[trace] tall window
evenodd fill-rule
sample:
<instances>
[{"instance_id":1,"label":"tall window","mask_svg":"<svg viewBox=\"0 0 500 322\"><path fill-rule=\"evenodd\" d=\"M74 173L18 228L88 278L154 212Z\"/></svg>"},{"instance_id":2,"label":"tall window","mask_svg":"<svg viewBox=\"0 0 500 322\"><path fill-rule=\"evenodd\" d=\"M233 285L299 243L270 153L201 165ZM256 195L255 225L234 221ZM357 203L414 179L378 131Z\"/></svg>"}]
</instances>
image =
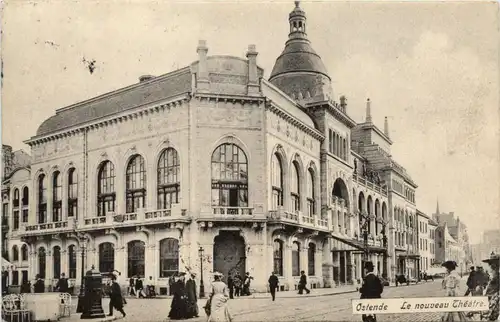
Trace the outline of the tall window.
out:
<instances>
[{"instance_id":1,"label":"tall window","mask_svg":"<svg viewBox=\"0 0 500 322\"><path fill-rule=\"evenodd\" d=\"M102 163L98 173L98 216L106 216L110 212L114 212L115 208L116 193L115 192L115 172L113 163L108 160Z\"/></svg>"},{"instance_id":2,"label":"tall window","mask_svg":"<svg viewBox=\"0 0 500 322\"><path fill-rule=\"evenodd\" d=\"M308 216L311 217L315 215L316 208L315 205L315 199L314 188L315 182L314 177L314 173L313 169L309 169L308 171L307 180L307 194Z\"/></svg>"},{"instance_id":3,"label":"tall window","mask_svg":"<svg viewBox=\"0 0 500 322\"><path fill-rule=\"evenodd\" d=\"M145 243L141 241L132 241L128 243L128 276L129 278L133 276L139 276L144 277L145 269Z\"/></svg>"},{"instance_id":4,"label":"tall window","mask_svg":"<svg viewBox=\"0 0 500 322\"><path fill-rule=\"evenodd\" d=\"M15 208L19 207L20 200L20 196L19 189L15 188L17 189L14 189L13 196L13 208Z\"/></svg>"},{"instance_id":5,"label":"tall window","mask_svg":"<svg viewBox=\"0 0 500 322\"><path fill-rule=\"evenodd\" d=\"M46 223L47 219L47 195L46 178L44 174L40 174L38 178L38 223L41 224Z\"/></svg>"},{"instance_id":6,"label":"tall window","mask_svg":"<svg viewBox=\"0 0 500 322\"><path fill-rule=\"evenodd\" d=\"M19 210L14 210L13 213L13 230L17 230L19 229L20 219L20 215Z\"/></svg>"},{"instance_id":7,"label":"tall window","mask_svg":"<svg viewBox=\"0 0 500 322\"><path fill-rule=\"evenodd\" d=\"M19 250L17 245L14 245L12 249L12 261L18 261L19 259Z\"/></svg>"},{"instance_id":8,"label":"tall window","mask_svg":"<svg viewBox=\"0 0 500 322\"><path fill-rule=\"evenodd\" d=\"M175 204L179 202L180 188L180 164L177 151L171 147L164 150L160 156L158 164L158 192L157 205L158 209L167 209L171 207L171 204Z\"/></svg>"},{"instance_id":9,"label":"tall window","mask_svg":"<svg viewBox=\"0 0 500 322\"><path fill-rule=\"evenodd\" d=\"M52 189L53 189L52 193L53 201L53 222L57 222L62 221L62 176L61 176L59 171L58 171L53 174L53 185Z\"/></svg>"},{"instance_id":10,"label":"tall window","mask_svg":"<svg viewBox=\"0 0 500 322\"><path fill-rule=\"evenodd\" d=\"M272 157L271 167L272 175L272 205L275 210L279 208L277 207L283 206L283 172L281 160L279 156L275 153Z\"/></svg>"},{"instance_id":11,"label":"tall window","mask_svg":"<svg viewBox=\"0 0 500 322\"><path fill-rule=\"evenodd\" d=\"M24 261L28 260L28 246L25 244L24 243L21 247L21 260Z\"/></svg>"},{"instance_id":12,"label":"tall window","mask_svg":"<svg viewBox=\"0 0 500 322\"><path fill-rule=\"evenodd\" d=\"M46 275L46 254L45 249L46 248L40 247L38 251L38 273L42 279L45 279Z\"/></svg>"},{"instance_id":13,"label":"tall window","mask_svg":"<svg viewBox=\"0 0 500 322\"><path fill-rule=\"evenodd\" d=\"M300 276L300 245L299 243L295 241L292 245L292 276Z\"/></svg>"},{"instance_id":14,"label":"tall window","mask_svg":"<svg viewBox=\"0 0 500 322\"><path fill-rule=\"evenodd\" d=\"M310 276L314 276L315 274L315 259L316 245L313 243L309 243L308 252L308 275Z\"/></svg>"},{"instance_id":15,"label":"tall window","mask_svg":"<svg viewBox=\"0 0 500 322\"><path fill-rule=\"evenodd\" d=\"M28 206L29 202L29 191L28 187L24 187L23 189L22 200L22 206Z\"/></svg>"},{"instance_id":16,"label":"tall window","mask_svg":"<svg viewBox=\"0 0 500 322\"><path fill-rule=\"evenodd\" d=\"M171 276L179 270L179 245L178 240L171 238L167 238L160 241L160 277L162 278Z\"/></svg>"},{"instance_id":17,"label":"tall window","mask_svg":"<svg viewBox=\"0 0 500 322\"><path fill-rule=\"evenodd\" d=\"M281 276L283 276L283 243L281 240L277 239L278 240L274 240L273 255L273 263L274 261L273 269L276 275Z\"/></svg>"},{"instance_id":18,"label":"tall window","mask_svg":"<svg viewBox=\"0 0 500 322\"><path fill-rule=\"evenodd\" d=\"M299 171L297 162L294 161L291 168L291 190L292 210L293 212L300 211L300 182Z\"/></svg>"},{"instance_id":19,"label":"tall window","mask_svg":"<svg viewBox=\"0 0 500 322\"><path fill-rule=\"evenodd\" d=\"M216 206L239 207L248 207L248 164L246 155L241 148L234 144L225 143L216 148L212 155L211 166L212 188L212 204Z\"/></svg>"},{"instance_id":20,"label":"tall window","mask_svg":"<svg viewBox=\"0 0 500 322\"><path fill-rule=\"evenodd\" d=\"M78 179L77 175L76 170L75 168L71 168L68 172L68 217L73 217L77 218L78 216Z\"/></svg>"},{"instance_id":21,"label":"tall window","mask_svg":"<svg viewBox=\"0 0 500 322\"><path fill-rule=\"evenodd\" d=\"M60 250L61 250L59 246L55 246L53 249L53 270L54 278L59 278L61 274L61 254Z\"/></svg>"},{"instance_id":22,"label":"tall window","mask_svg":"<svg viewBox=\"0 0 500 322\"><path fill-rule=\"evenodd\" d=\"M75 245L71 245L68 249L68 253L69 269L69 278L76 278L76 271L77 265L76 254Z\"/></svg>"},{"instance_id":23,"label":"tall window","mask_svg":"<svg viewBox=\"0 0 500 322\"><path fill-rule=\"evenodd\" d=\"M112 243L106 242L99 245L99 271L102 273L111 273L114 269L114 247Z\"/></svg>"},{"instance_id":24,"label":"tall window","mask_svg":"<svg viewBox=\"0 0 500 322\"><path fill-rule=\"evenodd\" d=\"M131 213L136 212L138 208L145 208L146 186L146 172L144 158L140 155L135 155L129 162L127 167L126 174L126 212Z\"/></svg>"}]
</instances>

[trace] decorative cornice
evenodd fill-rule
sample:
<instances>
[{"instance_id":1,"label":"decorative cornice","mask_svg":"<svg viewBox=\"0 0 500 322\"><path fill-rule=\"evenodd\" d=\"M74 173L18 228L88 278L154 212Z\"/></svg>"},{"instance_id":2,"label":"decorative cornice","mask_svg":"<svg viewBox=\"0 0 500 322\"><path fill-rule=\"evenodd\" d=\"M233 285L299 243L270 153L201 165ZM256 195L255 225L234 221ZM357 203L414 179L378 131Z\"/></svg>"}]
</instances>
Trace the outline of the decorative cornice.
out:
<instances>
[{"instance_id":1,"label":"decorative cornice","mask_svg":"<svg viewBox=\"0 0 500 322\"><path fill-rule=\"evenodd\" d=\"M151 103L143 106L139 106L133 109L120 114L116 114L93 121L86 124L80 124L70 128L64 129L58 132L39 136L35 136L22 142L30 146L34 146L58 139L77 135L84 132L105 127L126 121L139 118L149 114L152 114L179 106L191 99L189 93L185 93L169 99Z\"/></svg>"},{"instance_id":2,"label":"decorative cornice","mask_svg":"<svg viewBox=\"0 0 500 322\"><path fill-rule=\"evenodd\" d=\"M324 135L317 130L305 124L289 113L281 108L272 101L270 100L266 100L266 109L267 109L284 119L286 121L297 127L314 138L321 141L325 139Z\"/></svg>"},{"instance_id":3,"label":"decorative cornice","mask_svg":"<svg viewBox=\"0 0 500 322\"><path fill-rule=\"evenodd\" d=\"M339 106L335 102L329 101L321 101L323 102L306 103L305 106L307 110L312 109L312 110L322 108L326 109L329 113L344 124L350 128L354 128L357 124L354 120L349 117L346 113L341 110Z\"/></svg>"},{"instance_id":4,"label":"decorative cornice","mask_svg":"<svg viewBox=\"0 0 500 322\"><path fill-rule=\"evenodd\" d=\"M208 93L195 93L192 97L201 101L203 100L228 103L227 102L246 104L246 103L257 104L263 103L265 100L265 98L261 96L253 97L249 96L237 95L222 94Z\"/></svg>"}]
</instances>

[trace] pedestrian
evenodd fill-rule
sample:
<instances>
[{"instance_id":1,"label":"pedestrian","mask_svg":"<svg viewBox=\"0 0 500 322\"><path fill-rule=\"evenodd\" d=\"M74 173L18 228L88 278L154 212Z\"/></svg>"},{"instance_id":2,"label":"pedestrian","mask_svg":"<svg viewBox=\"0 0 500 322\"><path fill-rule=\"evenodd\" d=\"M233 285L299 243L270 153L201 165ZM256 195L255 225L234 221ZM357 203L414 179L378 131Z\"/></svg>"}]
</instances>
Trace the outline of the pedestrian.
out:
<instances>
[{"instance_id":1,"label":"pedestrian","mask_svg":"<svg viewBox=\"0 0 500 322\"><path fill-rule=\"evenodd\" d=\"M175 274L174 279L172 286L172 291L173 297L171 305L171 309L168 316L170 319L175 320L185 319L187 316L187 299L186 295L184 279L185 273L181 273L179 274Z\"/></svg>"},{"instance_id":2,"label":"pedestrian","mask_svg":"<svg viewBox=\"0 0 500 322\"><path fill-rule=\"evenodd\" d=\"M238 271L234 277L234 284L235 296L238 297L240 296L242 292L241 293L242 282L242 278L239 272Z\"/></svg>"},{"instance_id":3,"label":"pedestrian","mask_svg":"<svg viewBox=\"0 0 500 322\"><path fill-rule=\"evenodd\" d=\"M370 261L366 261L364 264L365 276L364 276L362 285L359 291L361 294L359 299L376 299L380 298L384 287L382 282L374 273L374 264ZM368 315L362 314L362 322L376 322L376 315Z\"/></svg>"},{"instance_id":4,"label":"pedestrian","mask_svg":"<svg viewBox=\"0 0 500 322\"><path fill-rule=\"evenodd\" d=\"M199 315L197 302L197 298L196 289L197 291L195 279L196 275L195 273L191 273L191 277L187 280L186 285L187 310L187 318L198 317Z\"/></svg>"},{"instance_id":5,"label":"pedestrian","mask_svg":"<svg viewBox=\"0 0 500 322\"><path fill-rule=\"evenodd\" d=\"M307 276L306 276L304 271L301 271L300 275L301 274L298 286L298 294L303 294L304 289L308 295L310 293L310 291L307 287Z\"/></svg>"},{"instance_id":6,"label":"pedestrian","mask_svg":"<svg viewBox=\"0 0 500 322\"><path fill-rule=\"evenodd\" d=\"M243 295L247 296L251 295L250 291L251 279L252 281L253 277L251 277L249 272L247 272L245 276L245 278L243 286Z\"/></svg>"},{"instance_id":7,"label":"pedestrian","mask_svg":"<svg viewBox=\"0 0 500 322\"><path fill-rule=\"evenodd\" d=\"M208 318L208 322L231 322L232 318L228 306L229 294L227 285L222 281L223 275L218 272L214 272L214 281L211 285L211 290L208 301L205 306L205 310L207 314Z\"/></svg>"},{"instance_id":8,"label":"pedestrian","mask_svg":"<svg viewBox=\"0 0 500 322\"><path fill-rule=\"evenodd\" d=\"M123 300L121 288L117 281L116 277L113 273L111 276L111 283L112 281L110 293L109 313L108 316L113 316L113 308L120 312L123 316L124 317L126 317L126 314L123 309Z\"/></svg>"},{"instance_id":9,"label":"pedestrian","mask_svg":"<svg viewBox=\"0 0 500 322\"><path fill-rule=\"evenodd\" d=\"M152 276L149 276L149 279L146 285L146 295L148 298L152 298L156 297L155 287L153 281Z\"/></svg>"},{"instance_id":10,"label":"pedestrian","mask_svg":"<svg viewBox=\"0 0 500 322\"><path fill-rule=\"evenodd\" d=\"M272 297L272 301L275 301L276 289L277 289L279 284L279 280L277 276L276 277L275 272L272 272L271 275L268 280L270 292Z\"/></svg>"},{"instance_id":11,"label":"pedestrian","mask_svg":"<svg viewBox=\"0 0 500 322\"><path fill-rule=\"evenodd\" d=\"M33 286L34 288L34 293L44 293L45 290L45 286L44 281L38 273L36 276L36 280Z\"/></svg>"},{"instance_id":12,"label":"pedestrian","mask_svg":"<svg viewBox=\"0 0 500 322\"><path fill-rule=\"evenodd\" d=\"M459 274L456 271L457 264L453 261L446 261L441 265L447 269L447 274L442 282L442 286L445 291L445 296L450 297L454 297L459 296L458 292L461 279ZM468 321L468 320L464 312L445 312L442 316L442 322L451 322Z\"/></svg>"},{"instance_id":13,"label":"pedestrian","mask_svg":"<svg viewBox=\"0 0 500 322\"><path fill-rule=\"evenodd\" d=\"M142 279L139 277L137 277L135 281L135 289L136 297L139 298L145 298L143 283Z\"/></svg>"},{"instance_id":14,"label":"pedestrian","mask_svg":"<svg viewBox=\"0 0 500 322\"><path fill-rule=\"evenodd\" d=\"M129 280L128 295L131 296L135 296L135 276L132 276Z\"/></svg>"},{"instance_id":15,"label":"pedestrian","mask_svg":"<svg viewBox=\"0 0 500 322\"><path fill-rule=\"evenodd\" d=\"M55 287L55 290L61 293L67 293L69 288L68 284L68 280L69 279L65 278L65 273L62 273Z\"/></svg>"},{"instance_id":16,"label":"pedestrian","mask_svg":"<svg viewBox=\"0 0 500 322\"><path fill-rule=\"evenodd\" d=\"M234 281L233 276L231 273L228 277L228 281L229 295L230 299L233 299L234 297Z\"/></svg>"},{"instance_id":17,"label":"pedestrian","mask_svg":"<svg viewBox=\"0 0 500 322\"><path fill-rule=\"evenodd\" d=\"M467 290L464 296L468 296L470 293L474 293L477 285L477 281L475 267L473 266L471 267L470 268L470 272L466 283L467 287Z\"/></svg>"},{"instance_id":18,"label":"pedestrian","mask_svg":"<svg viewBox=\"0 0 500 322\"><path fill-rule=\"evenodd\" d=\"M482 319L489 321L496 321L499 316L499 300L500 284L499 277L500 257L499 255L492 253L489 259L483 260L483 262L487 263L490 267L492 274L491 279L488 284L484 295L488 296L489 302L489 310L481 314Z\"/></svg>"}]
</instances>

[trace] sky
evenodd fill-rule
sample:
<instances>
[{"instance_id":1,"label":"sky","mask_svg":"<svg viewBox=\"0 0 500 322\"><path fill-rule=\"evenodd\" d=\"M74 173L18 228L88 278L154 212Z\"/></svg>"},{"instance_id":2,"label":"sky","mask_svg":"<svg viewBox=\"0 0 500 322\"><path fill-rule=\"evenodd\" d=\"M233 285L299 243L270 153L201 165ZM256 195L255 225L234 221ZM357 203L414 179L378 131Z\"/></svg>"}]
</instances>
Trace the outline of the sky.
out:
<instances>
[{"instance_id":1,"label":"sky","mask_svg":"<svg viewBox=\"0 0 500 322\"><path fill-rule=\"evenodd\" d=\"M430 215L435 211L438 197L441 211L454 212L466 223L472 242L478 242L482 230L500 227L499 204L499 17L498 4L494 2L420 2L302 1L301 6L307 16L307 31L313 47L322 58L333 81L334 96L346 95L348 102L348 114L357 121L364 121L366 99L370 97L373 121L382 129L385 115L389 120L390 136L394 142L391 152L395 159L404 166L418 185L416 196L418 209ZM2 22L3 87L2 94L2 143L30 151L22 142L34 135L39 125L57 109L137 82L141 74L161 75L188 65L197 59L196 49L199 39L206 39L210 54L220 54L244 57L249 44L255 44L259 53L257 60L267 78L288 37L288 15L294 6L293 1L240 2L214 1L35 1L7 0L4 4ZM96 68L91 75L85 63L93 60Z\"/></svg>"}]
</instances>

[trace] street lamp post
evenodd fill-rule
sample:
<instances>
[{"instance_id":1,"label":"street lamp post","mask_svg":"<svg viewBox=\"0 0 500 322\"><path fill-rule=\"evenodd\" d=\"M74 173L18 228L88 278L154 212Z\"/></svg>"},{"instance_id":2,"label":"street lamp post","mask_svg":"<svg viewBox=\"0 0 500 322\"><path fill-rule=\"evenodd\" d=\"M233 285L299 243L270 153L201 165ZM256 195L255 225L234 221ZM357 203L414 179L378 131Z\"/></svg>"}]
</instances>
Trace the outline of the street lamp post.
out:
<instances>
[{"instance_id":1,"label":"street lamp post","mask_svg":"<svg viewBox=\"0 0 500 322\"><path fill-rule=\"evenodd\" d=\"M361 216L365 219L363 220L361 228L363 236L364 255L363 262L367 262L369 258L369 254L368 235L368 226L369 222L368 217L369 219L368 214L364 215ZM363 278L365 276L364 269L364 264L362 268L362 274Z\"/></svg>"},{"instance_id":2,"label":"street lamp post","mask_svg":"<svg viewBox=\"0 0 500 322\"><path fill-rule=\"evenodd\" d=\"M80 242L81 248L81 280L80 291L79 291L77 308L76 312L81 314L84 310L84 302L85 290L84 279L85 271L84 273L85 262L85 258L86 246L87 240L85 236L79 234L78 238Z\"/></svg>"},{"instance_id":3,"label":"street lamp post","mask_svg":"<svg viewBox=\"0 0 500 322\"><path fill-rule=\"evenodd\" d=\"M198 250L199 254L200 262L200 283L199 294L199 298L204 298L205 296L204 284L203 275L203 264L204 248L200 246Z\"/></svg>"}]
</instances>

